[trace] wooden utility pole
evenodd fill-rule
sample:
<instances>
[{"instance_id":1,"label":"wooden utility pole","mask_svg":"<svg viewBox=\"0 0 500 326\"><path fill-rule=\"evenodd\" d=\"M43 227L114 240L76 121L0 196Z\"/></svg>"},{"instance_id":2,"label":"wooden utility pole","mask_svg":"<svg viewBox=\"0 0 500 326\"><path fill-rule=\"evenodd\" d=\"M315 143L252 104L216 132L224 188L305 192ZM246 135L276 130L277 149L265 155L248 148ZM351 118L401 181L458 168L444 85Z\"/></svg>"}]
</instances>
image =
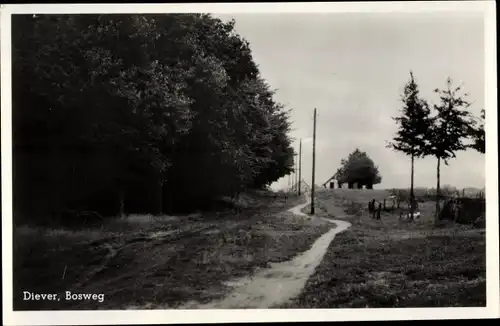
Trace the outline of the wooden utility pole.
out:
<instances>
[{"instance_id":1,"label":"wooden utility pole","mask_svg":"<svg viewBox=\"0 0 500 326\"><path fill-rule=\"evenodd\" d=\"M297 182L298 178L298 172L297 174L298 166L298 162L296 158L295 161L295 167L294 182L295 180L294 186L294 190L295 192L298 188ZM295 154L295 157L297 157L297 154Z\"/></svg>"},{"instance_id":2,"label":"wooden utility pole","mask_svg":"<svg viewBox=\"0 0 500 326\"><path fill-rule=\"evenodd\" d=\"M314 206L315 194L315 155L316 135L316 107L314 110L314 116L313 137L313 145L312 166L312 173L311 194L311 210L310 214L313 215L315 212Z\"/></svg>"},{"instance_id":3,"label":"wooden utility pole","mask_svg":"<svg viewBox=\"0 0 500 326\"><path fill-rule=\"evenodd\" d=\"M298 194L300 197L301 193L301 179L302 181L301 174L301 161L302 143L302 139L300 139L299 150L299 167L298 171L299 173L298 180L299 178L298 187Z\"/></svg>"}]
</instances>

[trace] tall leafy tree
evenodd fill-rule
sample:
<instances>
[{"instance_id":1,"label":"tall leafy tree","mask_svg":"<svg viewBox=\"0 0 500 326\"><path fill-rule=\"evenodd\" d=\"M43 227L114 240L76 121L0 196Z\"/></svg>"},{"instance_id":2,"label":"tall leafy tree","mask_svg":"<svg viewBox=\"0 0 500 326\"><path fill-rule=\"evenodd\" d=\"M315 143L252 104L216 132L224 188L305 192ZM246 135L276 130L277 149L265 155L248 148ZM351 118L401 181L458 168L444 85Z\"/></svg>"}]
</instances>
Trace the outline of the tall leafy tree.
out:
<instances>
[{"instance_id":1,"label":"tall leafy tree","mask_svg":"<svg viewBox=\"0 0 500 326\"><path fill-rule=\"evenodd\" d=\"M445 89L435 89L435 93L439 94L440 102L434 105L435 113L432 119L432 124L427 138L428 144L425 150L425 154L436 156L437 162L436 211L436 224L441 206L439 204L441 195L440 178L441 161L448 165L450 159L455 158L458 151L465 151L469 146L464 142L468 139L471 126L473 123L472 116L468 110L471 104L466 99L468 93L461 93L462 86L454 87L451 78L447 78Z\"/></svg>"},{"instance_id":2,"label":"tall leafy tree","mask_svg":"<svg viewBox=\"0 0 500 326\"><path fill-rule=\"evenodd\" d=\"M365 152L355 149L346 159L342 159L340 168L337 170L336 175L337 180L341 183L348 183L350 188L356 182L358 186L365 185L369 188L372 188L374 184L379 184L382 180L378 168L370 157Z\"/></svg>"},{"instance_id":3,"label":"tall leafy tree","mask_svg":"<svg viewBox=\"0 0 500 326\"><path fill-rule=\"evenodd\" d=\"M167 207L190 206L210 201L220 196L230 195L251 187L263 187L290 172L293 151L288 134L290 125L289 117L284 107L273 99L274 94L260 75L251 53L249 43L235 33L235 21L223 22L206 14L120 15L16 15L13 20L13 130L16 188L14 199L17 208L46 207L48 211L62 211L65 207L93 209L111 215L118 211L160 213Z\"/></svg>"},{"instance_id":4,"label":"tall leafy tree","mask_svg":"<svg viewBox=\"0 0 500 326\"><path fill-rule=\"evenodd\" d=\"M401 99L403 105L400 111L400 116L391 118L398 124L398 129L392 141L388 143L387 147L399 152L401 152L410 157L411 166L410 189L410 217L413 217L415 203L414 186L414 163L415 159L426 154L425 149L427 142L427 136L431 127L430 110L426 101L420 97L419 91L419 87L414 77L413 72L410 71L410 79L405 86Z\"/></svg>"}]
</instances>

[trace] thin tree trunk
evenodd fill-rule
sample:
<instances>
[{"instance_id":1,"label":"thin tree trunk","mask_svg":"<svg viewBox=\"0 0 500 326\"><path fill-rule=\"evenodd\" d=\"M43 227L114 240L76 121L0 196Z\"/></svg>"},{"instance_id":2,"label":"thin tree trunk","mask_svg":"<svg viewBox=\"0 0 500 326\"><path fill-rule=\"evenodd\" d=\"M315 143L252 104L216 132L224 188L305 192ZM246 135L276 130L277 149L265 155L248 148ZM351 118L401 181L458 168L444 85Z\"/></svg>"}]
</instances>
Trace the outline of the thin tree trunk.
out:
<instances>
[{"instance_id":1,"label":"thin tree trunk","mask_svg":"<svg viewBox=\"0 0 500 326\"><path fill-rule=\"evenodd\" d=\"M158 193L158 211L159 215L162 215L163 213L163 182L164 181L160 180L158 182L158 188L159 186Z\"/></svg>"},{"instance_id":2,"label":"thin tree trunk","mask_svg":"<svg viewBox=\"0 0 500 326\"><path fill-rule=\"evenodd\" d=\"M436 202L435 223L437 224L438 222L440 210L440 157L437 157L437 179L436 198Z\"/></svg>"},{"instance_id":3,"label":"thin tree trunk","mask_svg":"<svg viewBox=\"0 0 500 326\"><path fill-rule=\"evenodd\" d=\"M51 166L52 164L53 169L52 169L54 184L52 191L53 193L52 202L53 212L54 216L53 217L57 223L61 223L62 203L63 203L62 196L62 190L61 169L62 171L61 162L61 156L60 149L58 143L53 148L53 152Z\"/></svg>"},{"instance_id":4,"label":"thin tree trunk","mask_svg":"<svg viewBox=\"0 0 500 326\"><path fill-rule=\"evenodd\" d=\"M173 199L172 201L173 194L172 189L173 188L169 187L168 194L168 215L173 215L173 209L172 204L173 206Z\"/></svg>"},{"instance_id":5,"label":"thin tree trunk","mask_svg":"<svg viewBox=\"0 0 500 326\"><path fill-rule=\"evenodd\" d=\"M122 218L125 216L125 211L124 207L125 197L124 191L125 190L121 189L119 195L119 213Z\"/></svg>"}]
</instances>

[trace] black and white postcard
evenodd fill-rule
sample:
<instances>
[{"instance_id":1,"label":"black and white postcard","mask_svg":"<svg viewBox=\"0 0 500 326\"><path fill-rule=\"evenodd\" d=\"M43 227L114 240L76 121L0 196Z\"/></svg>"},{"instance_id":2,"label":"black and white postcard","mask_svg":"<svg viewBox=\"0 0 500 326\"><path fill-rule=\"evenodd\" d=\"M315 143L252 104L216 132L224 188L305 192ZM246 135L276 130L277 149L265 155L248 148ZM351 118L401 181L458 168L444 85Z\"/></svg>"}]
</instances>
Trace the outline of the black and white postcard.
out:
<instances>
[{"instance_id":1,"label":"black and white postcard","mask_svg":"<svg viewBox=\"0 0 500 326\"><path fill-rule=\"evenodd\" d=\"M2 240L3 313L5 325L46 325L243 322L490 318L499 316L498 181L495 5L493 1L400 2L276 3L105 4L2 5L1 13L1 74Z\"/></svg>"}]
</instances>

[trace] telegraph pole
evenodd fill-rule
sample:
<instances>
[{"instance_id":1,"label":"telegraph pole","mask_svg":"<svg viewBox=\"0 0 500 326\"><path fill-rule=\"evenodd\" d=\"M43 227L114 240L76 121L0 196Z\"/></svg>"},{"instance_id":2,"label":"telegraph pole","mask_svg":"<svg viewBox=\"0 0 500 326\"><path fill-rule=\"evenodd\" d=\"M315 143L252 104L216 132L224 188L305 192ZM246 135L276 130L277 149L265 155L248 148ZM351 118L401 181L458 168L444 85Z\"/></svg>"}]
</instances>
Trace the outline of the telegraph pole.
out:
<instances>
[{"instance_id":1,"label":"telegraph pole","mask_svg":"<svg viewBox=\"0 0 500 326\"><path fill-rule=\"evenodd\" d=\"M298 169L299 174L298 179L299 179L298 186L298 194L300 197L301 193L301 179L302 181L301 174L301 161L302 143L302 139L300 139L299 152L299 171Z\"/></svg>"},{"instance_id":2,"label":"telegraph pole","mask_svg":"<svg viewBox=\"0 0 500 326\"><path fill-rule=\"evenodd\" d=\"M298 188L297 183L298 172L297 174L298 166L298 162L296 158L295 161L295 169L294 180L295 178L294 190L295 192ZM297 157L297 154L295 154L295 157Z\"/></svg>"},{"instance_id":3,"label":"telegraph pole","mask_svg":"<svg viewBox=\"0 0 500 326\"><path fill-rule=\"evenodd\" d=\"M315 155L316 135L316 107L314 110L314 116L313 137L313 143L312 172L311 194L311 210L310 215L314 215L315 211L314 207L315 193Z\"/></svg>"}]
</instances>

